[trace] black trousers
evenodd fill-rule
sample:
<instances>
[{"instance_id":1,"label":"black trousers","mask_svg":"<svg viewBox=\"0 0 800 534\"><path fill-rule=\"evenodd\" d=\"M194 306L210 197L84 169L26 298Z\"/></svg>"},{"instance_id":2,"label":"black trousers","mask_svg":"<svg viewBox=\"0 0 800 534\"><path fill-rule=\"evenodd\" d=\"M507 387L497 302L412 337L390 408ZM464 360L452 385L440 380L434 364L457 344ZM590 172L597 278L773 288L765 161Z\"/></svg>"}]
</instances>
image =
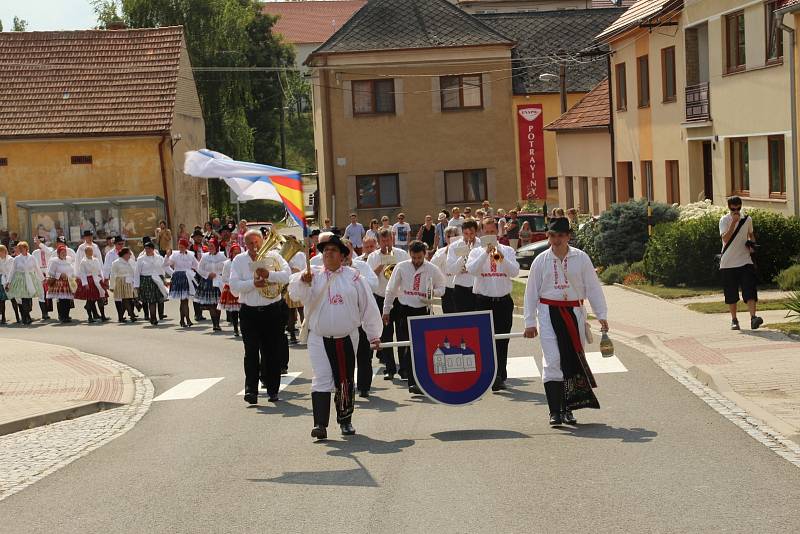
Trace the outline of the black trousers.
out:
<instances>
[{"instance_id":1,"label":"black trousers","mask_svg":"<svg viewBox=\"0 0 800 534\"><path fill-rule=\"evenodd\" d=\"M429 315L429 311L427 307L416 308L404 305L397 301L395 301L394 307L397 311L397 321L396 325L398 341L408 341L410 337L407 318L411 317ZM415 379L413 371L413 365L410 347L399 347L399 354L400 366L408 375L408 381L409 387L415 385Z\"/></svg>"},{"instance_id":2,"label":"black trousers","mask_svg":"<svg viewBox=\"0 0 800 534\"><path fill-rule=\"evenodd\" d=\"M358 391L369 391L371 387L373 374L372 363L372 350L368 339L363 329L359 326L359 341L356 354L356 359L358 371L356 379Z\"/></svg>"},{"instance_id":3,"label":"black trousers","mask_svg":"<svg viewBox=\"0 0 800 534\"><path fill-rule=\"evenodd\" d=\"M492 311L493 323L495 334L509 333L512 329L514 304L512 297L508 295L498 298L488 297L481 295L476 295L476 309L480 311ZM505 381L507 378L507 364L509 340L496 340L495 342L498 367L496 381Z\"/></svg>"},{"instance_id":4,"label":"black trousers","mask_svg":"<svg viewBox=\"0 0 800 534\"><path fill-rule=\"evenodd\" d=\"M445 314L456 313L455 294L455 288L446 288L441 300L442 302L442 309Z\"/></svg>"},{"instance_id":5,"label":"black trousers","mask_svg":"<svg viewBox=\"0 0 800 534\"><path fill-rule=\"evenodd\" d=\"M244 359L245 387L247 393L257 393L259 378L263 381L269 395L276 395L279 391L281 371L281 366L285 358L284 350L288 350L288 344L285 334L286 325L282 302L279 301L267 306L253 307L242 304L240 312L242 338L245 351Z\"/></svg>"},{"instance_id":6,"label":"black trousers","mask_svg":"<svg viewBox=\"0 0 800 534\"><path fill-rule=\"evenodd\" d=\"M472 287L468 287L457 285L455 285L454 292L455 311L460 313L463 312L468 312L475 311L475 295L473 292Z\"/></svg>"},{"instance_id":7,"label":"black trousers","mask_svg":"<svg viewBox=\"0 0 800 534\"><path fill-rule=\"evenodd\" d=\"M379 361L385 365L385 372L392 375L397 373L397 367L394 355L394 349L388 348L386 349L380 349L378 352ZM392 342L394 337L396 311L396 304L390 312L390 319L388 324L384 325L381 337L381 342ZM374 294L375 299L379 309L382 314L385 298L378 295Z\"/></svg>"}]
</instances>

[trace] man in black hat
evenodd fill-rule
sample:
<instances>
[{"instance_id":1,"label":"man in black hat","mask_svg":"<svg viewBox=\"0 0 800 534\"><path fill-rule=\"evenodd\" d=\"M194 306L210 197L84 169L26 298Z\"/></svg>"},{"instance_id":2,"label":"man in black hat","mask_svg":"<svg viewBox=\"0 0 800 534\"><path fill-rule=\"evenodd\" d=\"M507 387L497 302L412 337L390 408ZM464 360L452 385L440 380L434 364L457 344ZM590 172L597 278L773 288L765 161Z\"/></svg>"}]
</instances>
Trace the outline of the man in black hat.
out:
<instances>
[{"instance_id":1,"label":"man in black hat","mask_svg":"<svg viewBox=\"0 0 800 534\"><path fill-rule=\"evenodd\" d=\"M102 259L101 251L98 245L93 240L93 233L89 230L85 230L82 235L83 239L83 243L81 243L76 251L75 260L75 266L76 272L81 261L86 257L84 252L85 248L89 247L93 248L94 258Z\"/></svg>"},{"instance_id":2,"label":"man in black hat","mask_svg":"<svg viewBox=\"0 0 800 534\"><path fill-rule=\"evenodd\" d=\"M577 422L571 411L581 408L599 408L599 403L592 389L597 386L585 357L587 313L582 304L585 299L590 302L594 315L598 317L603 332L608 330L606 303L600 283L591 261L586 253L568 245L572 230L567 218L555 218L550 221L548 233L550 248L534 260L527 283L524 302L525 338L534 338L539 335L543 354L543 367L542 376L549 408L551 425L572 424Z\"/></svg>"},{"instance_id":3,"label":"man in black hat","mask_svg":"<svg viewBox=\"0 0 800 534\"><path fill-rule=\"evenodd\" d=\"M318 245L323 257L323 265L318 266L293 274L289 286L289 297L304 304L308 329L308 350L314 375L312 381L312 406L314 418L314 427L310 435L317 440L326 439L330 413L331 393L335 391L334 401L337 413L337 419L343 435L356 434L352 424L355 391L354 376L356 355L355 351L359 341L359 326L363 328L373 349L378 349L383 327L379 310L366 281L357 269L343 265L344 260L351 252L338 236L331 234L323 234Z\"/></svg>"}]
</instances>

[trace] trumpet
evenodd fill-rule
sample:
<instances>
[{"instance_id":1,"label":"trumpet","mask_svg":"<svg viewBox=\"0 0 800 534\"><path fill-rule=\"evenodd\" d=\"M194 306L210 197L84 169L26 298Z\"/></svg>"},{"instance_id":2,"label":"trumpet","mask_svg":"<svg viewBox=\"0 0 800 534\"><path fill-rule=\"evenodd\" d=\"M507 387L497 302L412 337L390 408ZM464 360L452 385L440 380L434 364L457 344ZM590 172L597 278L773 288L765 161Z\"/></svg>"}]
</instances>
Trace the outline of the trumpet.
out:
<instances>
[{"instance_id":1,"label":"trumpet","mask_svg":"<svg viewBox=\"0 0 800 534\"><path fill-rule=\"evenodd\" d=\"M497 249L495 245L491 244L487 246L487 254L489 254L495 262L500 262L504 260L504 255Z\"/></svg>"}]
</instances>

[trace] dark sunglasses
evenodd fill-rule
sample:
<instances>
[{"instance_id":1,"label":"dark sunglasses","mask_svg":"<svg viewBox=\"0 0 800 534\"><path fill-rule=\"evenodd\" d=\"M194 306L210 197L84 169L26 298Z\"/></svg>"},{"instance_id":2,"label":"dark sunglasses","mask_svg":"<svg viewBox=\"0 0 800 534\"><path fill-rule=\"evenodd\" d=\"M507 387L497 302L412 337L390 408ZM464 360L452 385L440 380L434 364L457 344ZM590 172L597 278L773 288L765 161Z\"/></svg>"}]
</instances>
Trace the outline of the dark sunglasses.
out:
<instances>
[{"instance_id":1,"label":"dark sunglasses","mask_svg":"<svg viewBox=\"0 0 800 534\"><path fill-rule=\"evenodd\" d=\"M741 211L742 207L740 206L738 207L729 207L730 211L734 212L738 212Z\"/></svg>"}]
</instances>

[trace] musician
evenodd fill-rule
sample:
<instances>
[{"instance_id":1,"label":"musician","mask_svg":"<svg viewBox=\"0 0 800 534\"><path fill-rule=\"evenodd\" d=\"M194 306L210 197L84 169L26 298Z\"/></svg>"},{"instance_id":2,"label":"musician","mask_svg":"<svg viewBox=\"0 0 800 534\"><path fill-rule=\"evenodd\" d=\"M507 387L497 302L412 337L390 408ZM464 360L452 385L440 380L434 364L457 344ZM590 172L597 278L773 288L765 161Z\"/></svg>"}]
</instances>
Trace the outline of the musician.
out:
<instances>
[{"instance_id":1,"label":"musician","mask_svg":"<svg viewBox=\"0 0 800 534\"><path fill-rule=\"evenodd\" d=\"M244 359L245 381L245 402L255 405L258 401L258 384L260 376L265 385L271 403L278 401L281 365L285 358L284 351L289 351L285 333L286 321L281 294L271 299L263 295L259 290L272 283L285 284L289 282L291 271L287 262L273 249L264 256L267 263L275 263L278 267L275 271L263 268L251 269L251 265L257 261L263 238L259 230L250 230L245 235L245 242L247 253L236 256L231 265L230 284L232 292L239 295L241 330L245 351Z\"/></svg>"},{"instance_id":2,"label":"musician","mask_svg":"<svg viewBox=\"0 0 800 534\"><path fill-rule=\"evenodd\" d=\"M455 276L451 275L446 275L447 269L447 256L451 242L460 236L460 227L447 227L444 231L444 236L443 240L446 244L442 248L438 248L430 262L440 270L445 277L446 283L445 291L441 299L443 314L455 313L456 309L454 296Z\"/></svg>"},{"instance_id":3,"label":"musician","mask_svg":"<svg viewBox=\"0 0 800 534\"><path fill-rule=\"evenodd\" d=\"M312 381L312 403L314 418L314 427L310 435L317 440L326 439L330 413L331 392L336 391L334 400L337 412L337 419L343 435L353 435L352 416L354 405L353 375L355 364L355 348L358 342L358 327L362 326L373 348L378 349L381 330L380 314L365 279L356 269L342 265L350 251L337 235L321 236L317 247L324 258L324 265L293 275L289 288L291 298L302 301L306 309L308 324L308 350L314 375Z\"/></svg>"},{"instance_id":4,"label":"musician","mask_svg":"<svg viewBox=\"0 0 800 534\"><path fill-rule=\"evenodd\" d=\"M473 290L475 294L476 310L492 310L494 330L495 334L509 333L512 327L514 303L511 295L513 278L519 275L520 267L516 260L514 248L496 242L498 230L494 218L487 217L483 218L484 246L472 249L467 261L467 271L475 277ZM493 392L506 389L505 382L507 378L506 370L509 340L495 340L498 367L495 382L492 387Z\"/></svg>"},{"instance_id":5,"label":"musician","mask_svg":"<svg viewBox=\"0 0 800 534\"><path fill-rule=\"evenodd\" d=\"M601 286L591 261L584 252L568 245L571 232L569 221L565 218L551 219L548 234L550 249L536 257L532 265L526 287L524 303L525 337L534 338L540 334L543 357L543 370L542 375L550 413L550 425L576 424L572 410L582 408L600 408L592 389L596 384L586 361L584 352L586 344L585 327L587 315L581 301L587 298L604 332L608 330L606 303Z\"/></svg>"},{"instance_id":6,"label":"musician","mask_svg":"<svg viewBox=\"0 0 800 534\"><path fill-rule=\"evenodd\" d=\"M454 276L454 299L456 312L469 312L475 310L475 296L473 292L474 276L468 273L466 267L467 258L472 250L481 246L481 241L476 235L478 228L477 222L471 219L463 222L461 226L462 237L449 247L446 266L446 275Z\"/></svg>"},{"instance_id":7,"label":"musician","mask_svg":"<svg viewBox=\"0 0 800 534\"><path fill-rule=\"evenodd\" d=\"M368 398L371 387L372 379L372 350L367 336L362 327L359 327L359 340L356 352L356 364L358 371L356 379L356 383L360 398ZM378 287L378 277L361 257L355 258L355 250L352 242L345 238L341 240L349 248L350 254L344 259L344 264L357 269L367 282L368 286L372 292ZM362 251L364 242L362 240ZM377 248L373 245L372 249ZM373 244L376 242L372 239Z\"/></svg>"},{"instance_id":8,"label":"musician","mask_svg":"<svg viewBox=\"0 0 800 534\"><path fill-rule=\"evenodd\" d=\"M378 285L373 292L379 310L383 310L385 294L388 279L385 275L386 268L389 264L384 262L384 257L391 256L394 264L410 259L407 252L393 246L393 237L391 228L381 228L378 232L378 237L380 248L369 255L367 262L378 278ZM381 350L378 354L378 359L385 365L384 380L392 380L398 372L393 349L389 348ZM380 342L391 342L394 336L395 326L395 312L390 312L390 321L384 324ZM400 369L400 377L403 379L407 378L407 369Z\"/></svg>"},{"instance_id":9,"label":"musician","mask_svg":"<svg viewBox=\"0 0 800 534\"><path fill-rule=\"evenodd\" d=\"M439 269L426 260L427 248L424 242L414 240L409 245L410 259L402 261L395 266L385 292L383 319L384 325L391 321L390 313L394 310L398 341L409 341L408 317L429 315L433 297L441 297L445 291L445 278ZM406 370L408 376L409 392L415 394L423 394L416 385L409 347L400 347L400 367Z\"/></svg>"}]
</instances>

